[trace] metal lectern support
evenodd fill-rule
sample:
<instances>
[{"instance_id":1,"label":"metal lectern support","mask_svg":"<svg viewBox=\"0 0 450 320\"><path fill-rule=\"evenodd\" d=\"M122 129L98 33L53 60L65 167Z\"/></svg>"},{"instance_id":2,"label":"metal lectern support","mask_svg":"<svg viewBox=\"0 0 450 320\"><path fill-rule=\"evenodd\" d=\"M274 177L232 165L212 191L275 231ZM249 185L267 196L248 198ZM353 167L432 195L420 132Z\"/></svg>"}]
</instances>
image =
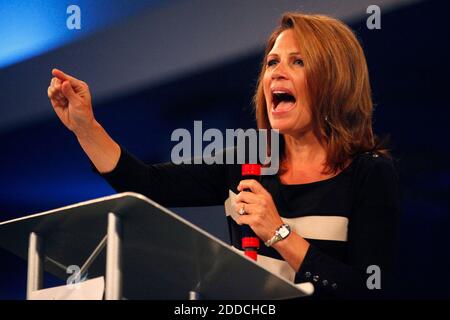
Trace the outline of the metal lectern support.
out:
<instances>
[{"instance_id":1,"label":"metal lectern support","mask_svg":"<svg viewBox=\"0 0 450 320\"><path fill-rule=\"evenodd\" d=\"M105 300L117 300L122 299L122 271L121 258L122 254L121 249L121 226L119 217L113 213L109 213L108 216L106 252L106 269ZM29 236L28 257L27 297L27 300L31 298L32 292L42 289L43 285L43 239L34 232L31 232ZM101 249L102 244L98 245Z\"/></svg>"},{"instance_id":2,"label":"metal lectern support","mask_svg":"<svg viewBox=\"0 0 450 320\"><path fill-rule=\"evenodd\" d=\"M189 300L201 300L201 296L198 292L194 291L189 291Z\"/></svg>"},{"instance_id":3,"label":"metal lectern support","mask_svg":"<svg viewBox=\"0 0 450 320\"><path fill-rule=\"evenodd\" d=\"M122 299L122 271L121 258L122 254L121 249L121 226L119 217L115 214L110 212L108 215L107 238L106 267L106 277L105 296L105 300L117 300Z\"/></svg>"},{"instance_id":4,"label":"metal lectern support","mask_svg":"<svg viewBox=\"0 0 450 320\"><path fill-rule=\"evenodd\" d=\"M42 257L43 251L43 243L41 238L35 233L31 232L29 236L28 257L28 263L27 286L27 299L30 299L32 292L41 289L43 285L43 261Z\"/></svg>"}]
</instances>

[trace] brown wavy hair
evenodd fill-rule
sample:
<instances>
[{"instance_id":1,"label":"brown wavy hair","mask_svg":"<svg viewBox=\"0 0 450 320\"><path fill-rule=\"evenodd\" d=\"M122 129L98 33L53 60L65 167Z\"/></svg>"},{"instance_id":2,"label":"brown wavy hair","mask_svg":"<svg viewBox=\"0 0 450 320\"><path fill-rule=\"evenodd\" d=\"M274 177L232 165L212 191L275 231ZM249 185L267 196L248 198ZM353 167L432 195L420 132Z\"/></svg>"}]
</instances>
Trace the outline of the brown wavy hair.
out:
<instances>
[{"instance_id":1,"label":"brown wavy hair","mask_svg":"<svg viewBox=\"0 0 450 320\"><path fill-rule=\"evenodd\" d=\"M266 46L265 53L254 99L257 125L260 129L271 129L267 111L262 79L266 70L267 56L273 47L278 36L287 29L292 29L300 46L305 70L306 79L307 97L312 113L313 131L325 147L327 154L325 172L334 173L345 168L349 161L359 154L369 151L389 156L388 152L373 134L372 125L373 106L367 65L364 53L353 31L341 21L324 15L315 15L295 13L285 13L282 18L280 24L271 35ZM284 156L284 138L280 150L282 159Z\"/></svg>"}]
</instances>

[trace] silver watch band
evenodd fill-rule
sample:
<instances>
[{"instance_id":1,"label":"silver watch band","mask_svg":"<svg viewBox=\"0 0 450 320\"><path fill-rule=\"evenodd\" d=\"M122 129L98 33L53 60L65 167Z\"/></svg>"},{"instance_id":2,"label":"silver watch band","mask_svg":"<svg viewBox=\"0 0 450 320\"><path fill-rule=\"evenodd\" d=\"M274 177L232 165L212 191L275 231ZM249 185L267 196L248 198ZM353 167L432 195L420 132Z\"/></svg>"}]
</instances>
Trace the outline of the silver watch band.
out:
<instances>
[{"instance_id":1,"label":"silver watch band","mask_svg":"<svg viewBox=\"0 0 450 320\"><path fill-rule=\"evenodd\" d=\"M265 243L266 247L270 247L277 242L282 240L286 238L290 233L290 229L289 225L285 224L283 224L275 231L275 235L267 241Z\"/></svg>"},{"instance_id":2,"label":"silver watch band","mask_svg":"<svg viewBox=\"0 0 450 320\"><path fill-rule=\"evenodd\" d=\"M270 247L277 242L283 239L281 237L277 232L272 238L265 242L265 245L268 247Z\"/></svg>"}]
</instances>

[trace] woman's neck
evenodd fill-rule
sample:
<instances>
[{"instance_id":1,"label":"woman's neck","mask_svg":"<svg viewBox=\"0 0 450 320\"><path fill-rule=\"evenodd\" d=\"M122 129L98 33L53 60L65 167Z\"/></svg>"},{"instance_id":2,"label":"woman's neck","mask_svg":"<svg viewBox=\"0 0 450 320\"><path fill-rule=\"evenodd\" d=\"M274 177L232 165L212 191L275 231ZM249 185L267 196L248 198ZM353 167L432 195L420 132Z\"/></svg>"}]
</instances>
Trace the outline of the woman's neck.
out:
<instances>
[{"instance_id":1,"label":"woman's neck","mask_svg":"<svg viewBox=\"0 0 450 320\"><path fill-rule=\"evenodd\" d=\"M288 135L284 135L285 143L285 157L284 161L290 168L294 169L304 167L306 166L321 167L324 165L326 158L326 151L324 147L320 142L316 135L310 132L303 135L295 137Z\"/></svg>"}]
</instances>

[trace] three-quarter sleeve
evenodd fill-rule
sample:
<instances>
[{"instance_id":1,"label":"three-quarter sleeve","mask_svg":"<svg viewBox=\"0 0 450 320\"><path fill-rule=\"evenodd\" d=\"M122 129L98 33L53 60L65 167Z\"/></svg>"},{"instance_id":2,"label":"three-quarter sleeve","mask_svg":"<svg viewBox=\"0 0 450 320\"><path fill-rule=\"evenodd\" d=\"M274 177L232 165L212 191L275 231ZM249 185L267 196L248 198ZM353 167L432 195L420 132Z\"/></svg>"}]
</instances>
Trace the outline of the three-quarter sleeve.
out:
<instances>
[{"instance_id":1,"label":"three-quarter sleeve","mask_svg":"<svg viewBox=\"0 0 450 320\"><path fill-rule=\"evenodd\" d=\"M367 169L355 172L360 176L356 180L352 213L349 220L348 231L348 249L345 261L340 261L327 255L315 246L311 245L299 270L296 275L295 282L311 281L315 288L315 295L325 297L362 297L381 296L388 285L393 265L396 237L400 211L398 176L392 162L375 154L369 159L364 159L370 163ZM381 284L381 291L373 286ZM375 275L379 268L380 273Z\"/></svg>"},{"instance_id":2,"label":"three-quarter sleeve","mask_svg":"<svg viewBox=\"0 0 450 320\"><path fill-rule=\"evenodd\" d=\"M170 163L152 164L147 164L138 159L121 147L121 155L117 164L113 171L103 174L102 177L118 192L132 191L140 193L165 206L173 207L180 206L198 206L221 205L228 195L226 166L218 164L177 164Z\"/></svg>"}]
</instances>

